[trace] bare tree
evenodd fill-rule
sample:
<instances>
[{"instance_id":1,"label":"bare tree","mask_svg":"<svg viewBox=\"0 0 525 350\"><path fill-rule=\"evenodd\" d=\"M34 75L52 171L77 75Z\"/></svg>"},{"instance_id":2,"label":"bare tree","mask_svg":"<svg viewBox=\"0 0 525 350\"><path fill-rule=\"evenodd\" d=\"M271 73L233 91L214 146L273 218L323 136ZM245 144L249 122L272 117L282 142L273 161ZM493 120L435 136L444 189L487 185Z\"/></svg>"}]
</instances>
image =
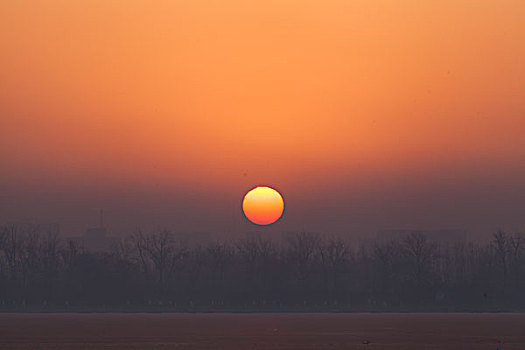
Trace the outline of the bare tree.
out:
<instances>
[{"instance_id":1,"label":"bare tree","mask_svg":"<svg viewBox=\"0 0 525 350\"><path fill-rule=\"evenodd\" d=\"M326 241L319 245L319 252L323 269L324 280L327 285L330 286L332 297L335 297L338 292L339 284L339 275L344 272L350 255L350 252L346 243L341 238L330 238Z\"/></svg>"},{"instance_id":2,"label":"bare tree","mask_svg":"<svg viewBox=\"0 0 525 350\"><path fill-rule=\"evenodd\" d=\"M134 245L137 252L139 262L143 272L148 276L153 276L161 297L164 296L170 278L173 274L177 263L186 253L186 248L181 242L176 240L172 232L164 229L155 233L149 234L144 234L141 230L137 230L133 237Z\"/></svg>"},{"instance_id":3,"label":"bare tree","mask_svg":"<svg viewBox=\"0 0 525 350\"><path fill-rule=\"evenodd\" d=\"M15 224L9 224L5 226L4 233L4 252L8 267L8 275L10 279L15 280L18 278L20 271L23 247L24 241L21 228Z\"/></svg>"},{"instance_id":4,"label":"bare tree","mask_svg":"<svg viewBox=\"0 0 525 350\"><path fill-rule=\"evenodd\" d=\"M523 253L525 249L525 233L517 232L509 238L510 262L510 269L512 273L514 281L515 288L519 290L521 283L521 278L523 259Z\"/></svg>"},{"instance_id":5,"label":"bare tree","mask_svg":"<svg viewBox=\"0 0 525 350\"><path fill-rule=\"evenodd\" d=\"M313 271L313 267L316 261L319 245L321 241L320 237L318 234L306 232L294 234L287 238L287 247L286 251L288 264L293 267L293 271L299 280L306 280Z\"/></svg>"},{"instance_id":6,"label":"bare tree","mask_svg":"<svg viewBox=\"0 0 525 350\"><path fill-rule=\"evenodd\" d=\"M509 256L510 250L510 241L507 233L499 229L494 235L493 233L492 246L495 250L497 257L502 269L503 288L503 292L505 293L507 284Z\"/></svg>"},{"instance_id":7,"label":"bare tree","mask_svg":"<svg viewBox=\"0 0 525 350\"><path fill-rule=\"evenodd\" d=\"M245 265L247 275L252 282L252 290L259 299L270 292L268 291L277 285L269 283L278 275L277 265L279 264L279 257L277 247L273 241L259 237L255 237L242 240L238 242L237 247L240 257Z\"/></svg>"},{"instance_id":8,"label":"bare tree","mask_svg":"<svg viewBox=\"0 0 525 350\"><path fill-rule=\"evenodd\" d=\"M380 270L380 276L381 282L380 289L382 293L388 292L391 287L391 282L390 282L394 275L394 270L395 258L399 251L398 246L395 241L389 241L387 242L376 242L373 246L373 255L375 259L379 264Z\"/></svg>"},{"instance_id":9,"label":"bare tree","mask_svg":"<svg viewBox=\"0 0 525 350\"><path fill-rule=\"evenodd\" d=\"M413 232L405 237L403 241L403 247L405 252L405 256L407 257L410 264L413 268L413 275L417 283L421 285L428 281L436 251L436 245L432 243L428 242L427 236L420 232Z\"/></svg>"},{"instance_id":10,"label":"bare tree","mask_svg":"<svg viewBox=\"0 0 525 350\"><path fill-rule=\"evenodd\" d=\"M231 263L233 259L234 253L233 249L225 243L216 242L216 244L210 245L207 249L207 253L209 257L212 270L212 279L214 287L218 289L221 293L223 290L223 284L225 276L225 272L227 268Z\"/></svg>"}]
</instances>

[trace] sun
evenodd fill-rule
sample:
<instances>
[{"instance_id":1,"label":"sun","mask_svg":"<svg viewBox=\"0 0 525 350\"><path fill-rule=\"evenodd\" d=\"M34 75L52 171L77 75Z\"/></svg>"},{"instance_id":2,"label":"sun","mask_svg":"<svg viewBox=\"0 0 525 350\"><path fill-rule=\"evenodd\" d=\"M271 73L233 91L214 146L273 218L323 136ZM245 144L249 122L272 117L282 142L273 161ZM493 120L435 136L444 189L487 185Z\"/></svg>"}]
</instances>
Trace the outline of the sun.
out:
<instances>
[{"instance_id":1,"label":"sun","mask_svg":"<svg viewBox=\"0 0 525 350\"><path fill-rule=\"evenodd\" d=\"M276 190L267 186L257 186L245 194L243 201L242 208L246 218L256 225L269 225L277 221L282 216L284 209L284 201L282 195Z\"/></svg>"}]
</instances>

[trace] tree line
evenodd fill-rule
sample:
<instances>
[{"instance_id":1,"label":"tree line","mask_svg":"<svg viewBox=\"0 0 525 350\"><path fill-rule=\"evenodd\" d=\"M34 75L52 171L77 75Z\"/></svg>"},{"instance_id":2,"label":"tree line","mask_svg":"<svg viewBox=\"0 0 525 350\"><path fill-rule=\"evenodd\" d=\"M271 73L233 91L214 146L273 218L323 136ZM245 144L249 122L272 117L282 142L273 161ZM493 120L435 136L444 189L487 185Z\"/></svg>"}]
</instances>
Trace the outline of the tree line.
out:
<instances>
[{"instance_id":1,"label":"tree line","mask_svg":"<svg viewBox=\"0 0 525 350\"><path fill-rule=\"evenodd\" d=\"M518 311L525 311L525 234L497 231L487 243L465 242L435 243L419 231L392 240L378 239L361 245L343 238L305 232L292 234L281 240L258 236L229 241L216 241L205 244L190 244L169 230L146 232L138 230L116 242L109 252L90 252L74 241L61 238L56 230L43 230L37 226L3 225L0 229L0 310L70 311Z\"/></svg>"}]
</instances>

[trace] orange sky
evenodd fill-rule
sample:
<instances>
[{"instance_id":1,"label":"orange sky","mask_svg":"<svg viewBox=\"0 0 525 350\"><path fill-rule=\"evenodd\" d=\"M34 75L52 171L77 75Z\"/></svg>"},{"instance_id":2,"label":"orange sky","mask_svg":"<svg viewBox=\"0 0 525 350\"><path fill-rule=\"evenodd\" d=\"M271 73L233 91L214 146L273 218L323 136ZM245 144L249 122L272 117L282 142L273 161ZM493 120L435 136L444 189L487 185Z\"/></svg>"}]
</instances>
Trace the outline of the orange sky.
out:
<instances>
[{"instance_id":1,"label":"orange sky","mask_svg":"<svg viewBox=\"0 0 525 350\"><path fill-rule=\"evenodd\" d=\"M48 188L85 192L118 187L120 192L176 191L213 193L226 196L230 204L254 185L269 184L290 193L315 211L317 204L335 200L343 187L346 194L369 198L380 192L394 193L412 182L416 193L429 178L435 183L479 183L483 189L494 183L514 183L525 174L525 7L523 0L370 1L366 0L180 1L0 1L0 153L2 185L17 199L16 205L3 204L5 221L39 205L31 202L31 189ZM62 216L47 210L45 219ZM503 192L517 193L510 186Z\"/></svg>"}]
</instances>

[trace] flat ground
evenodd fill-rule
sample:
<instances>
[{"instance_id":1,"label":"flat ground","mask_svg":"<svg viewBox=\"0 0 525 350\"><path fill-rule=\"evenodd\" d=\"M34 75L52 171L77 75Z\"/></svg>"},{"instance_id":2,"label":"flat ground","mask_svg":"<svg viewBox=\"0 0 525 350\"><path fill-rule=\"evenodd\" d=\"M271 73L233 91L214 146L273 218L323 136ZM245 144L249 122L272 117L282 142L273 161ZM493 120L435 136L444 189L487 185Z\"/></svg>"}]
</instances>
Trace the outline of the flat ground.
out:
<instances>
[{"instance_id":1,"label":"flat ground","mask_svg":"<svg viewBox=\"0 0 525 350\"><path fill-rule=\"evenodd\" d=\"M0 314L0 348L13 349L179 349L234 350L349 349L384 349L419 350L423 349L460 350L468 349L483 350L496 350L525 349L525 314Z\"/></svg>"}]
</instances>

